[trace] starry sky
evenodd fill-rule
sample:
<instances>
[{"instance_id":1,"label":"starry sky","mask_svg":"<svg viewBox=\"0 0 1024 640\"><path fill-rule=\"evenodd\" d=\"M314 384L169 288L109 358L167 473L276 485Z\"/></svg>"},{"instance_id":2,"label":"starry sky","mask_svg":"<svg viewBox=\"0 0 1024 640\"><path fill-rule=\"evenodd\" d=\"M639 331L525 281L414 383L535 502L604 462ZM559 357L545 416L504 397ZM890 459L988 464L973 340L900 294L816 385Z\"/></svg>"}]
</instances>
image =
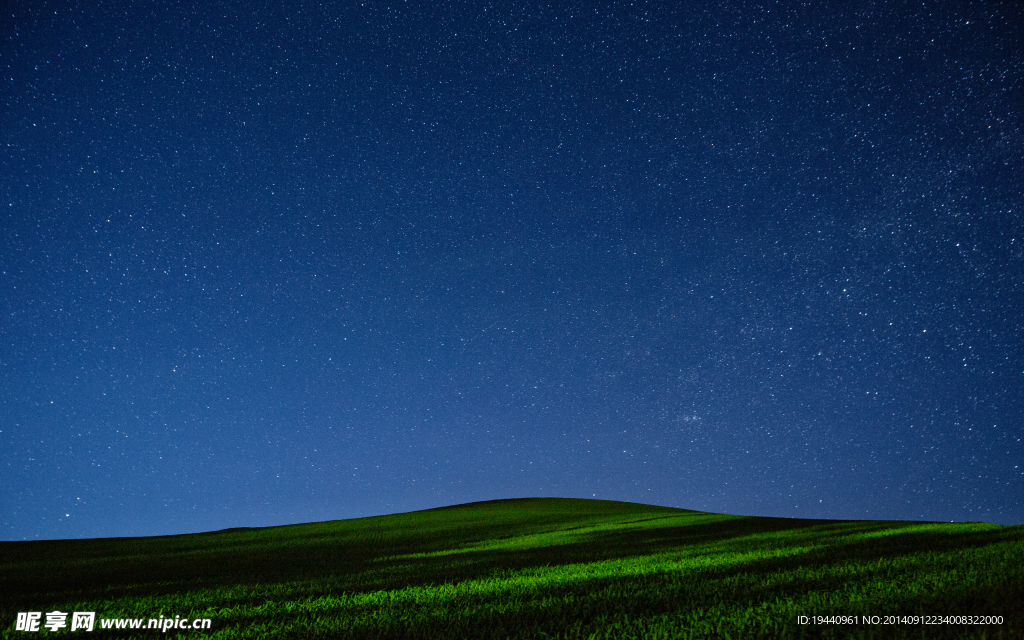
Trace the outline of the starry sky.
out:
<instances>
[{"instance_id":1,"label":"starry sky","mask_svg":"<svg viewBox=\"0 0 1024 640\"><path fill-rule=\"evenodd\" d=\"M0 234L0 539L155 535L359 517L501 498L552 496L622 500L736 514L795 517L1024 522L1024 222L1021 17L1011 2L478 2L395 0L339 2L11 1L0 21Z\"/></svg>"}]
</instances>

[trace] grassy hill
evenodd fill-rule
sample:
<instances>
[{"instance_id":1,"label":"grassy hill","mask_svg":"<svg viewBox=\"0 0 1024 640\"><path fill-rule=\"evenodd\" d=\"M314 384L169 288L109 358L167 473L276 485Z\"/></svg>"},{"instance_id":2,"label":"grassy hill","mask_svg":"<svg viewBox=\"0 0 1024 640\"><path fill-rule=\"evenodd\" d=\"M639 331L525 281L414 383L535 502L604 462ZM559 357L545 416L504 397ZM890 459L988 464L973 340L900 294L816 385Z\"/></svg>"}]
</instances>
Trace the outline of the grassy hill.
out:
<instances>
[{"instance_id":1,"label":"grassy hill","mask_svg":"<svg viewBox=\"0 0 1024 640\"><path fill-rule=\"evenodd\" d=\"M182 536L0 543L0 622L4 639L52 635L44 629L34 635L14 630L18 611L51 612L96 611L96 628L102 635L130 636L344 638L773 638L777 637L1024 638L1024 528L984 524L808 520L730 516L619 502L546 498L483 502L397 515L257 529L237 529ZM100 631L101 618L158 619L211 618L208 631ZM954 616L1002 616L1000 624L963 624L987 621ZM855 617L816 623L813 616ZM75 637L85 632L63 629L55 634Z\"/></svg>"}]
</instances>

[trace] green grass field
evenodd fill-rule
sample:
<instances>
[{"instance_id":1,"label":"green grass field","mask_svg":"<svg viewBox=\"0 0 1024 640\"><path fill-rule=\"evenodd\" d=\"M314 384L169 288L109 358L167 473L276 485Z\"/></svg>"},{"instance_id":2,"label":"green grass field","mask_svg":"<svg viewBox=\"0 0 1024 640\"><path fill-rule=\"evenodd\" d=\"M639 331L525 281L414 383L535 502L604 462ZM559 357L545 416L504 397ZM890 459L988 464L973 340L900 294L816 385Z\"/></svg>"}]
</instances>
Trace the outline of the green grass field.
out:
<instances>
[{"instance_id":1,"label":"green grass field","mask_svg":"<svg viewBox=\"0 0 1024 640\"><path fill-rule=\"evenodd\" d=\"M563 499L526 499L486 502L404 514L331 522L164 537L0 543L0 614L4 639L54 635L44 628L35 633L14 630L18 611L50 612L96 611L96 632L62 630L55 635L137 637L442 638L1024 638L1024 526L904 522L806 520L729 516L619 502ZM101 631L101 618L152 618L211 618L209 631ZM1002 616L1000 624L967 624L955 616ZM849 616L843 619L814 624L813 616Z\"/></svg>"}]
</instances>

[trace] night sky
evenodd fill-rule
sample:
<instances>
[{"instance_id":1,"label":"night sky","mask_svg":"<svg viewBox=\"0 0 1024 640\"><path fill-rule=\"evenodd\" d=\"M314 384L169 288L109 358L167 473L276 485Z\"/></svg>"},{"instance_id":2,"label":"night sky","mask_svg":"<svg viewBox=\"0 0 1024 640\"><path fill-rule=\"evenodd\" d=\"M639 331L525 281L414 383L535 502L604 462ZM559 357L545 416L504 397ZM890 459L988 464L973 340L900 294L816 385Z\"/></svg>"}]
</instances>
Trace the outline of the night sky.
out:
<instances>
[{"instance_id":1,"label":"night sky","mask_svg":"<svg viewBox=\"0 0 1024 640\"><path fill-rule=\"evenodd\" d=\"M0 537L7 540L168 534L370 516L481 500L537 496L613 499L736 514L796 517L1024 522L1024 166L1022 17L1011 2L406 2L45 2L13 0L0 21L0 207Z\"/></svg>"}]
</instances>

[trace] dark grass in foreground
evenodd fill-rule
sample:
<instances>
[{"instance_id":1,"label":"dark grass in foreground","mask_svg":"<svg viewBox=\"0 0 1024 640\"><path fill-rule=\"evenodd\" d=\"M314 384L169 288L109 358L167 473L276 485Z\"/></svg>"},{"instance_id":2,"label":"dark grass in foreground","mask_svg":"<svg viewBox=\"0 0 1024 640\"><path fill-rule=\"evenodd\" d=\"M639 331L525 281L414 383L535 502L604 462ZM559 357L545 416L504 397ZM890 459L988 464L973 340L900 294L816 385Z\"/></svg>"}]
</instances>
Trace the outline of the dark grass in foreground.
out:
<instances>
[{"instance_id":1,"label":"dark grass in foreground","mask_svg":"<svg viewBox=\"0 0 1024 640\"><path fill-rule=\"evenodd\" d=\"M1024 528L981 524L806 520L729 516L618 502L562 499L526 499L488 502L373 518L167 537L0 543L0 617L4 638L43 636L13 630L18 611L95 611L98 618L212 618L211 632L181 632L186 637L499 638L773 638L777 637L1024 638ZM955 616L1002 616L1002 625L884 623L887 616ZM857 624L799 624L799 616L857 616ZM91 635L131 636L132 632L97 632ZM175 633L133 632L147 638ZM861 616L880 616L877 624L863 622ZM86 631L58 634L91 637Z\"/></svg>"}]
</instances>

